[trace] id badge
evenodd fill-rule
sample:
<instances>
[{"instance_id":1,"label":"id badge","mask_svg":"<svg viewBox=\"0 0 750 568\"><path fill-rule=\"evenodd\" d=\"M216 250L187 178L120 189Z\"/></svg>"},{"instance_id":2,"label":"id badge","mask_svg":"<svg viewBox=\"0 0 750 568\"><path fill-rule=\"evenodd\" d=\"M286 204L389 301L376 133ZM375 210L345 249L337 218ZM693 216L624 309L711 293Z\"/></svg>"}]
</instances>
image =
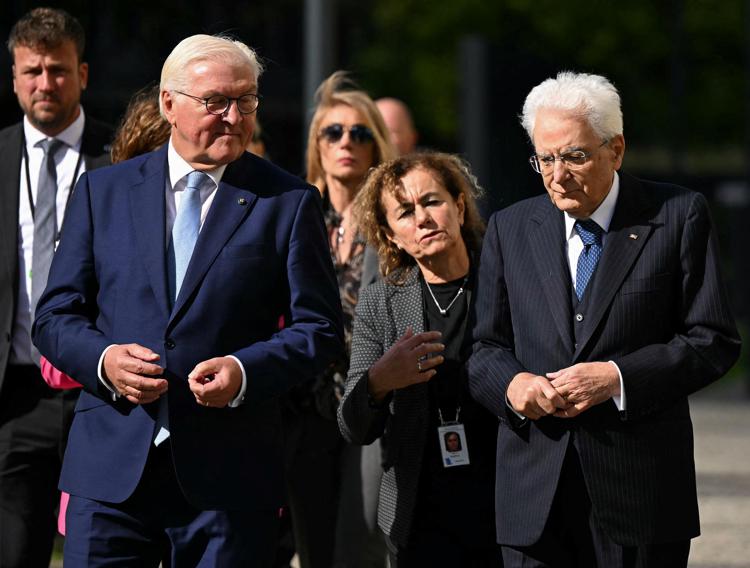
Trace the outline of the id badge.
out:
<instances>
[{"instance_id":1,"label":"id badge","mask_svg":"<svg viewBox=\"0 0 750 568\"><path fill-rule=\"evenodd\" d=\"M455 423L448 423L438 427L438 434L444 468L466 465L470 464L464 425L457 422Z\"/></svg>"}]
</instances>

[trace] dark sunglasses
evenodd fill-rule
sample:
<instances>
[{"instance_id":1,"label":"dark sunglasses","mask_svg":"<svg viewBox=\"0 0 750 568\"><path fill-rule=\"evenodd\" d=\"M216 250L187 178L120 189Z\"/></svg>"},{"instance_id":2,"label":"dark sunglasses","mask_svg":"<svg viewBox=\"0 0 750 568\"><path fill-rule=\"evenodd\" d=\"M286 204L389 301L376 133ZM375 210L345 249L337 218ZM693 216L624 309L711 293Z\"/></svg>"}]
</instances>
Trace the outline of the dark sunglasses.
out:
<instances>
[{"instance_id":1,"label":"dark sunglasses","mask_svg":"<svg viewBox=\"0 0 750 568\"><path fill-rule=\"evenodd\" d=\"M371 129L362 124L356 124L348 128L349 136L352 142L359 144L364 144L374 142L374 135ZM342 138L347 128L340 123L334 123L320 130L319 138L323 138L329 143L336 143Z\"/></svg>"}]
</instances>

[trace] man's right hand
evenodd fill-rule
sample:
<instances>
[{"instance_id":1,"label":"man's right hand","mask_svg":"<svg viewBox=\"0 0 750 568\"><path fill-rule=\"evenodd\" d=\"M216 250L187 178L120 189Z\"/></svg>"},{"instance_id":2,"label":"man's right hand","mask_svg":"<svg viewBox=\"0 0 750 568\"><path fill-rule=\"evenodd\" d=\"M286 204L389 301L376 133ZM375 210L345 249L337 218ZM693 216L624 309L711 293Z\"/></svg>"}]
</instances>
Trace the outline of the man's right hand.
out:
<instances>
[{"instance_id":1,"label":"man's right hand","mask_svg":"<svg viewBox=\"0 0 750 568\"><path fill-rule=\"evenodd\" d=\"M509 384L506 392L507 400L515 411L530 419L536 420L544 416L551 415L561 409L566 409L570 406L550 383L547 378L526 372L521 372L516 375Z\"/></svg>"},{"instance_id":2,"label":"man's right hand","mask_svg":"<svg viewBox=\"0 0 750 568\"><path fill-rule=\"evenodd\" d=\"M108 349L104 357L103 364L104 378L109 381L118 393L134 404L146 404L156 400L167 391L168 383L165 379L159 378L165 370L154 362L159 361L159 355L147 348L137 344L128 344L126 345L115 345Z\"/></svg>"}]
</instances>

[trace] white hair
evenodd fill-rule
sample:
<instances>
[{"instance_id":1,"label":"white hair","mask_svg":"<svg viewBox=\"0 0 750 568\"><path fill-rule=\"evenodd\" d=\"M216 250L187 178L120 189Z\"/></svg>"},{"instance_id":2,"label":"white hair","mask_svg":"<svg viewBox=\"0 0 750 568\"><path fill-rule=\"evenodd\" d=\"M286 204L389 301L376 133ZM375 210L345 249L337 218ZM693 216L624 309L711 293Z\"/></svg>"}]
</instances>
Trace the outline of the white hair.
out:
<instances>
[{"instance_id":1,"label":"white hair","mask_svg":"<svg viewBox=\"0 0 750 568\"><path fill-rule=\"evenodd\" d=\"M521 117L521 122L533 144L533 134L537 112L543 108L562 110L575 114L586 120L597 135L604 141L623 133L623 120L619 93L611 82L603 76L565 71L558 74L556 78L549 78L532 89L525 100Z\"/></svg>"},{"instance_id":2,"label":"white hair","mask_svg":"<svg viewBox=\"0 0 750 568\"><path fill-rule=\"evenodd\" d=\"M162 68L160 84L160 92L167 90L185 90L189 88L186 73L188 66L198 61L218 61L225 62L230 65L250 68L256 83L263 71L263 67L254 50L242 42L225 35L215 35L198 34L183 39L172 51L166 59ZM159 97L160 110L163 117L163 111L161 97Z\"/></svg>"}]
</instances>

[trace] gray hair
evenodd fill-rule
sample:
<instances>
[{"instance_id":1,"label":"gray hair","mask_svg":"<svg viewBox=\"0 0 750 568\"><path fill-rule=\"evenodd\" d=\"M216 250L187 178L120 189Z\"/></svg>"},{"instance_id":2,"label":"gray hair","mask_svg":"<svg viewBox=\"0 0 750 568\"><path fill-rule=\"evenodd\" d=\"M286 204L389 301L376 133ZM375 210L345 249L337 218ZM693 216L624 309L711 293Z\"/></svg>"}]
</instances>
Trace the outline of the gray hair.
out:
<instances>
[{"instance_id":1,"label":"gray hair","mask_svg":"<svg viewBox=\"0 0 750 568\"><path fill-rule=\"evenodd\" d=\"M556 78L549 78L532 89L525 100L521 116L521 122L533 144L533 133L537 112L543 108L547 108L568 111L585 119L597 135L604 141L623 133L623 121L620 98L617 90L611 82L603 76L565 71L558 74Z\"/></svg>"},{"instance_id":2,"label":"gray hair","mask_svg":"<svg viewBox=\"0 0 750 568\"><path fill-rule=\"evenodd\" d=\"M199 61L218 61L225 62L231 65L250 68L257 82L263 71L263 66L256 55L255 51L242 42L225 35L215 35L198 34L183 39L172 51L166 59L162 68L160 84L160 92L167 90L184 90L188 88L185 70L193 63ZM159 100L160 111L163 115L161 96Z\"/></svg>"}]
</instances>

